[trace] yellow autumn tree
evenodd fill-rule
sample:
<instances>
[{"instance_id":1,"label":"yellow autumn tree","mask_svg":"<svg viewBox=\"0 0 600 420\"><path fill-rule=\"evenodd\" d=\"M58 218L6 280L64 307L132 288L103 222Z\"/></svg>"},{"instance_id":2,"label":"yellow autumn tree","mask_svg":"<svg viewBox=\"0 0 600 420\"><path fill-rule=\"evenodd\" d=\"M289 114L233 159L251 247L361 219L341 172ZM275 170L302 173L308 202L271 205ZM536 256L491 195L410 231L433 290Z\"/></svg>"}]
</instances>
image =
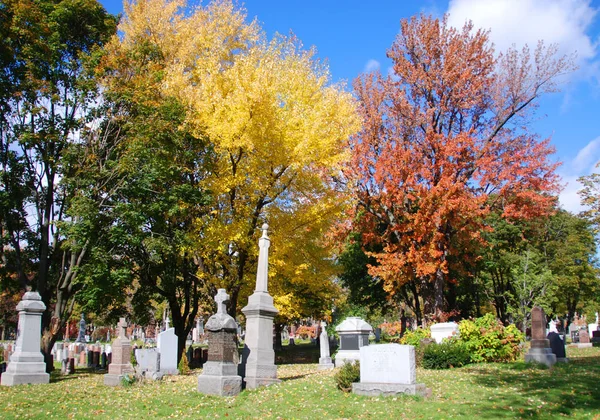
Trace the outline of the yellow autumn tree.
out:
<instances>
[{"instance_id":1,"label":"yellow autumn tree","mask_svg":"<svg viewBox=\"0 0 600 420\"><path fill-rule=\"evenodd\" d=\"M281 307L290 317L310 314L319 315L339 292L332 282L333 268L328 249L323 240L328 229L339 214L347 199L334 188L332 180L347 157L347 140L359 127L354 100L342 85L332 84L327 67L316 59L314 50L304 50L297 38L278 36L269 41L256 22L248 22L244 11L226 0L216 1L190 10L182 0L140 0L126 5L119 38L115 38L109 49L117 57L135 51L142 41L151 46L153 53L147 57L157 62L157 71L144 79L133 77L142 89L159 90L162 97L173 97L185 107L185 120L180 126L208 144L206 164L199 186L210 195L210 209L195 219L197 241L183 252L194 252L199 277L215 287L225 287L231 297L230 313L234 314L254 288L260 226L266 221L270 226L271 248L270 290L277 302L289 302Z\"/></svg>"}]
</instances>

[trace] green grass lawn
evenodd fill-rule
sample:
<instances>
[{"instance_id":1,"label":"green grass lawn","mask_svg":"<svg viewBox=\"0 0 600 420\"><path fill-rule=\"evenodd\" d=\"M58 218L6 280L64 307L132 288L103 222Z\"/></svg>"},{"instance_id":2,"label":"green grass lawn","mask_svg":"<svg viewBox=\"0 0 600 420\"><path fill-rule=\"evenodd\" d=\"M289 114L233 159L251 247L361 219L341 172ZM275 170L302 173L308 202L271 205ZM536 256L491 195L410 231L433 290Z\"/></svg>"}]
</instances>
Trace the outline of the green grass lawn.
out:
<instances>
[{"instance_id":1,"label":"green grass lawn","mask_svg":"<svg viewBox=\"0 0 600 420\"><path fill-rule=\"evenodd\" d=\"M104 386L102 374L82 371L67 377L53 374L51 384L10 387L0 387L0 418L144 418L280 418L284 419L425 418L482 418L486 419L531 417L536 418L558 418L562 416L600 419L600 348L584 349L567 349L571 363L557 364L551 369L543 369L523 363L471 365L460 369L438 371L419 369L416 378L433 390L430 399L414 397L361 397L336 390L332 372L318 372L316 364L284 364L277 366L281 383L270 387L242 392L239 396L223 398L203 395L196 392L196 377L201 371L197 370L188 375L166 378L162 381L138 383L127 387L113 388Z\"/></svg>"}]
</instances>

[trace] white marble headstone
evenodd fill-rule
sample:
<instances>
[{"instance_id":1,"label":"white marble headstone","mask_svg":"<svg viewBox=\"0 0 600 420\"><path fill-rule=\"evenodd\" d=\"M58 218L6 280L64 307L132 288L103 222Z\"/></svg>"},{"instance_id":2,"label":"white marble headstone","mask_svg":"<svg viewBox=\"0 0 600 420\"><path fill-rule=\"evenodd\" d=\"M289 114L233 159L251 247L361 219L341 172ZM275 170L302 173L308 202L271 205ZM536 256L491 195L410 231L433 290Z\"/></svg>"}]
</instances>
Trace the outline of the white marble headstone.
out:
<instances>
[{"instance_id":1,"label":"white marble headstone","mask_svg":"<svg viewBox=\"0 0 600 420\"><path fill-rule=\"evenodd\" d=\"M178 374L177 363L177 347L178 339L174 332L174 328L170 328L158 335L157 345L160 355L160 369L161 373L170 374Z\"/></svg>"},{"instance_id":2,"label":"white marble headstone","mask_svg":"<svg viewBox=\"0 0 600 420\"><path fill-rule=\"evenodd\" d=\"M402 384L412 384L416 383L416 371L415 350L413 346L396 344L380 344L376 345L364 346L360 348L360 378L361 383L379 383Z\"/></svg>"},{"instance_id":3,"label":"white marble headstone","mask_svg":"<svg viewBox=\"0 0 600 420\"><path fill-rule=\"evenodd\" d=\"M459 335L459 327L457 323L453 322L449 322L445 323L441 323L435 324L430 327L431 332L431 336L438 344L442 342L443 339L448 338Z\"/></svg>"}]
</instances>

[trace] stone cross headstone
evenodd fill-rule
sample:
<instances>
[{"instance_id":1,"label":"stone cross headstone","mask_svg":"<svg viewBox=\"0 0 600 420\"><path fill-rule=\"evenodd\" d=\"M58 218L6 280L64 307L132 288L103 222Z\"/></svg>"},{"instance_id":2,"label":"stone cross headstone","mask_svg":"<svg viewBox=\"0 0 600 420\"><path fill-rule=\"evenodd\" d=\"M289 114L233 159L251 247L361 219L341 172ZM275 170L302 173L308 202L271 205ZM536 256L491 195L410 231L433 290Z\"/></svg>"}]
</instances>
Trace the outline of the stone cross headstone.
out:
<instances>
[{"instance_id":1,"label":"stone cross headstone","mask_svg":"<svg viewBox=\"0 0 600 420\"><path fill-rule=\"evenodd\" d=\"M262 227L263 232L259 242L259 254L255 292L249 297L247 306L242 309L246 317L246 324L245 345L242 370L246 387L250 389L279 382L277 378L277 368L275 364L275 354L273 346L273 320L279 311L273 305L273 299L268 292L268 251L270 244L270 240L267 234L269 226L265 223Z\"/></svg>"},{"instance_id":2,"label":"stone cross headstone","mask_svg":"<svg viewBox=\"0 0 600 420\"><path fill-rule=\"evenodd\" d=\"M238 374L237 328L237 324L233 318L227 314L225 304L229 299L225 289L219 289L215 299L217 306L217 313L209 318L206 327L208 334L208 360L203 366L203 372L198 377L198 391L205 394L225 396L231 396L239 394L241 390L242 378Z\"/></svg>"},{"instance_id":3,"label":"stone cross headstone","mask_svg":"<svg viewBox=\"0 0 600 420\"><path fill-rule=\"evenodd\" d=\"M546 321L544 311L539 307L534 307L531 312L531 319L532 323L531 332L531 348L525 356L525 362L537 362L542 363L550 367L556 363L556 355L552 351L549 340L546 337Z\"/></svg>"},{"instance_id":4,"label":"stone cross headstone","mask_svg":"<svg viewBox=\"0 0 600 420\"><path fill-rule=\"evenodd\" d=\"M366 396L393 395L404 394L425 396L429 393L424 384L416 383L416 366L415 351L414 346L394 344L378 344L380 345L363 346L360 350L360 383L353 383L353 393Z\"/></svg>"},{"instance_id":5,"label":"stone cross headstone","mask_svg":"<svg viewBox=\"0 0 600 420\"><path fill-rule=\"evenodd\" d=\"M24 384L32 384L49 383L49 375L46 371L46 365L44 361L44 357L40 351L41 335L41 321L42 315L46 308L38 292L26 292L16 308L18 312L18 325L16 341L16 347L10 358L6 371L2 375L0 379L0 384L10 386Z\"/></svg>"},{"instance_id":6,"label":"stone cross headstone","mask_svg":"<svg viewBox=\"0 0 600 420\"><path fill-rule=\"evenodd\" d=\"M329 340L326 329L327 324L323 320L321 323L320 347L319 370L329 370L334 368L334 365L330 356Z\"/></svg>"},{"instance_id":7,"label":"stone cross headstone","mask_svg":"<svg viewBox=\"0 0 600 420\"><path fill-rule=\"evenodd\" d=\"M84 314L82 312L81 317L79 324L79 329L78 336L76 340L77 343L85 343L87 342L85 337L86 327L86 323L84 318Z\"/></svg>"},{"instance_id":8,"label":"stone cross headstone","mask_svg":"<svg viewBox=\"0 0 600 420\"><path fill-rule=\"evenodd\" d=\"M110 386L120 386L125 375L134 374L134 370L131 364L131 344L126 335L127 324L125 318L120 318L118 325L118 336L112 344L112 351L111 362L108 368L108 374L104 375L104 384Z\"/></svg>"}]
</instances>

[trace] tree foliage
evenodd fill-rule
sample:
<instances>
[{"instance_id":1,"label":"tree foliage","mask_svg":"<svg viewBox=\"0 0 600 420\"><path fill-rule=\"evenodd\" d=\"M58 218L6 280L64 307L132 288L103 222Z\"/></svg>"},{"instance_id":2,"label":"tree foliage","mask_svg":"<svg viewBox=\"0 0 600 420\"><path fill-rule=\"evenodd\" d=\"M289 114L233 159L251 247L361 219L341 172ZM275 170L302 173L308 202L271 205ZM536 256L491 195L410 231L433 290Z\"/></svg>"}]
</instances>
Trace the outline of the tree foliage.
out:
<instances>
[{"instance_id":1,"label":"tree foliage","mask_svg":"<svg viewBox=\"0 0 600 420\"><path fill-rule=\"evenodd\" d=\"M130 259L139 286L134 296L142 304L156 294L168 300L181 348L189 331L203 292L206 299L223 286L231 296L229 311L235 317L240 299L252 293L255 282L258 229L266 219L272 243L270 261L271 290L287 318L322 314L339 292L331 280L334 268L323 237L344 203L340 192L332 187L331 178L345 158L344 145L358 123L352 98L338 86L330 84L327 68L314 59L314 51L304 51L297 39L278 36L268 42L256 22L246 23L244 11L227 1L217 1L191 9L182 1L149 0L126 4L119 35L111 40L101 65L105 96L111 104L110 122L120 128L113 134L121 139L118 148L118 170L124 182L115 195L114 226L120 229L123 246L122 259Z\"/></svg>"},{"instance_id":2,"label":"tree foliage","mask_svg":"<svg viewBox=\"0 0 600 420\"><path fill-rule=\"evenodd\" d=\"M427 306L425 313L438 313L444 309L443 289L459 277L464 263L482 241L486 215L498 208L504 218L518 219L542 216L551 210L558 187L555 165L548 158L553 151L548 139L541 141L527 130L527 117L539 96L556 88L556 78L573 68L568 58L555 58L556 47L539 44L532 54L526 46L522 51L510 50L495 57L487 32L474 30L469 22L460 30L448 26L447 20L421 16L402 21L400 33L388 53L393 62L393 74L385 77L377 73L365 74L354 82L364 123L362 130L352 140L352 162L345 172L353 185L358 202L356 212L363 215L357 225L366 241L381 244L383 251L371 253L379 263L370 267L370 274L384 280L388 293L398 293L402 286L412 284Z\"/></svg>"},{"instance_id":3,"label":"tree foliage","mask_svg":"<svg viewBox=\"0 0 600 420\"><path fill-rule=\"evenodd\" d=\"M31 286L40 293L48 309L43 318L44 337L42 341L43 351L48 355L60 328L68 318L74 302L73 297L82 288L77 279L77 272L86 262L93 244L93 237L75 245L65 232L63 222L76 223L69 211L74 192L62 181L70 176L73 168L68 158L71 148L85 136L86 113L95 105L96 84L84 65L97 54L99 48L115 31L116 21L96 0L7 0L0 5L0 55L2 75L0 85L0 175L2 188L0 192L1 248L4 269L17 279L22 289Z\"/></svg>"}]
</instances>

